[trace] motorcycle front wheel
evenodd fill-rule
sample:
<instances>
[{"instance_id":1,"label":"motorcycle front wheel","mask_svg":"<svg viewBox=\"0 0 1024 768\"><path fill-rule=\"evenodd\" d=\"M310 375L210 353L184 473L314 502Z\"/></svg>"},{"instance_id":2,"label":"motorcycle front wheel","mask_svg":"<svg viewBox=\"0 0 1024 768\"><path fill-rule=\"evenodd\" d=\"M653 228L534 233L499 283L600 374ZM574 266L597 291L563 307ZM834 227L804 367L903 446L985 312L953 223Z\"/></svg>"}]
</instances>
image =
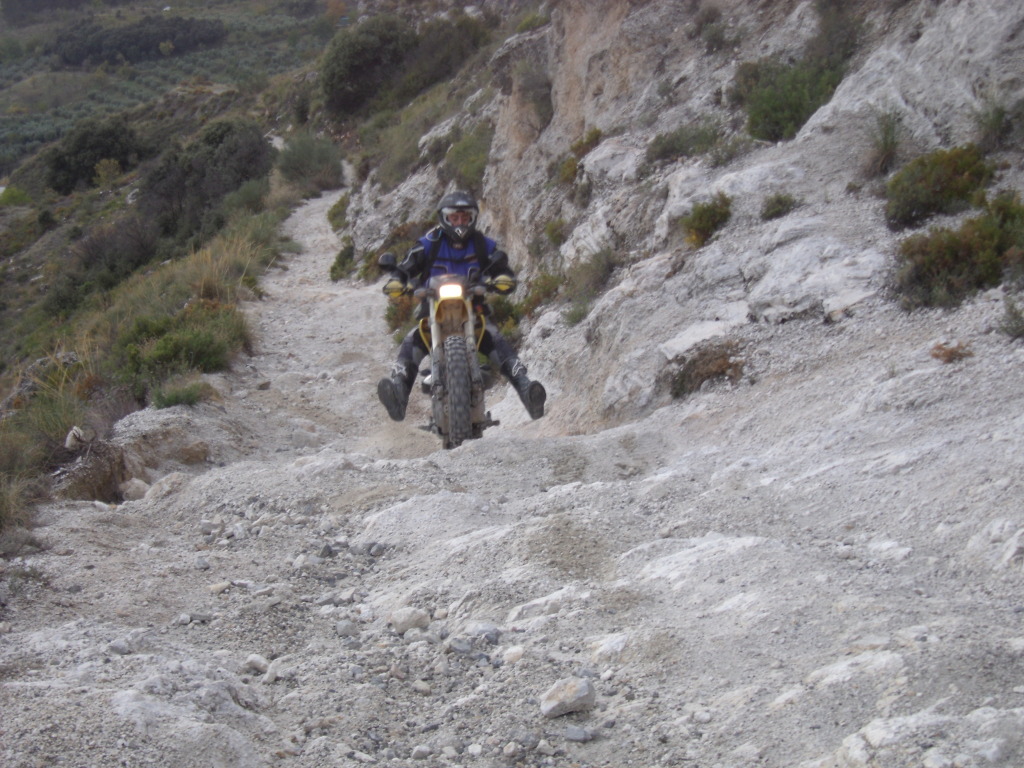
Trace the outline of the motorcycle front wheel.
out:
<instances>
[{"instance_id":1,"label":"motorcycle front wheel","mask_svg":"<svg viewBox=\"0 0 1024 768\"><path fill-rule=\"evenodd\" d=\"M444 340L445 380L448 432L445 438L445 448L453 448L472 437L471 388L471 376L468 352L465 338L461 336L451 336Z\"/></svg>"}]
</instances>

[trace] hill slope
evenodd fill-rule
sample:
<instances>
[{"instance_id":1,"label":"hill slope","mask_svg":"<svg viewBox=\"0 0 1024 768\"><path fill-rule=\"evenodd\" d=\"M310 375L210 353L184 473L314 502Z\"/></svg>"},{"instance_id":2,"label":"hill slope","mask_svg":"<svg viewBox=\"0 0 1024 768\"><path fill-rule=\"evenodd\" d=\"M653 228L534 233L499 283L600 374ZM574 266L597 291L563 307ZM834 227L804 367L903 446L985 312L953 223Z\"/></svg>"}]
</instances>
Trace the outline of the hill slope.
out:
<instances>
[{"instance_id":1,"label":"hill slope","mask_svg":"<svg viewBox=\"0 0 1024 768\"><path fill-rule=\"evenodd\" d=\"M5 564L0 669L4 764L301 765L531 765L1014 766L1023 762L1020 476L1023 350L997 330L1004 312L1002 288L984 293L956 311L903 312L882 292L896 237L884 227L879 199L848 190L864 145L853 116L861 99L886 92L961 99L979 74L1007 84L1020 9L965 3L906 3L887 19L832 103L817 114L794 142L765 147L721 168L683 161L642 180L635 173L652 126L603 141L583 162L595 192L556 258L570 262L613 241L633 258L582 323L569 327L556 307L531 324L522 354L551 392L549 416L529 423L511 392L495 392L492 411L503 423L479 441L447 453L416 427L426 416L418 401L405 424L390 423L372 391L391 358L378 287L325 280L339 242L323 220L334 196L310 202L285 227L306 249L266 279L267 298L248 307L260 344L248 366L211 381L222 394L219 404L136 413L119 423L110 448L124 452L126 503L67 502L49 505L38 533L46 550ZM516 146L502 129L516 103L495 102L496 138L485 189L489 219L527 273L539 267L523 257L531 230L573 203L545 187L545 168L590 121L568 127L571 115L616 123L641 113L644 91L629 79L651 71L656 29L684 31L660 4L568 3L547 30L517 41L564 57L552 81L557 115L542 136ZM668 380L697 341L732 341L744 375L673 401ZM673 241L668 222L716 188L734 194L741 208L722 236L695 253ZM747 26L746 45L772 52L810 26L810 3L767 8L723 3ZM436 183L425 172L371 209L372 185L352 201L356 235L367 243L399 209L429 208ZM808 204L780 222L762 223L755 214L765 189L781 183ZM938 109L914 135L925 147L941 136L964 137L970 123ZM578 711L547 718L548 690L565 679L584 694ZM687 67L685 47L666 48L664 72ZM727 78L679 69L676 85ZM1015 185L1019 158L1011 155L1001 183ZM942 349L972 353L944 363ZM990 59L968 48L995 45Z\"/></svg>"}]
</instances>

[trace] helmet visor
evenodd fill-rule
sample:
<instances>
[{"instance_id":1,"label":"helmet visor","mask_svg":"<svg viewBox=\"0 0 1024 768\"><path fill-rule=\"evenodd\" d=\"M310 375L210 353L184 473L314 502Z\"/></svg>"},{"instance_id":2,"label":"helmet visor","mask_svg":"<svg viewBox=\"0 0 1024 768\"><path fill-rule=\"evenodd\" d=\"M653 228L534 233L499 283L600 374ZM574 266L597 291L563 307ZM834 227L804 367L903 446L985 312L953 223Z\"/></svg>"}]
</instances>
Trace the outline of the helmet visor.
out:
<instances>
[{"instance_id":1,"label":"helmet visor","mask_svg":"<svg viewBox=\"0 0 1024 768\"><path fill-rule=\"evenodd\" d=\"M442 210L443 220L453 227L460 228L468 228L475 226L476 216L476 210L469 208L444 208Z\"/></svg>"}]
</instances>

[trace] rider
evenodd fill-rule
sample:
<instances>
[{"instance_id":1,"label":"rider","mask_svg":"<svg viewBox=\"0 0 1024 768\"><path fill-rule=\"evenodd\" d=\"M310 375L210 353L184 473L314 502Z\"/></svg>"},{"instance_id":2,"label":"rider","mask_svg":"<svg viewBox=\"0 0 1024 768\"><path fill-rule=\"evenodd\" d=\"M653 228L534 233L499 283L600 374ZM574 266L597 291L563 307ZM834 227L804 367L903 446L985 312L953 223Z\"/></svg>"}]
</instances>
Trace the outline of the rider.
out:
<instances>
[{"instance_id":1,"label":"rider","mask_svg":"<svg viewBox=\"0 0 1024 768\"><path fill-rule=\"evenodd\" d=\"M506 277L504 293L515 288L514 274L509 266L507 254L497 249L495 242L474 228L480 210L473 195L462 190L446 194L437 205L439 225L422 236L397 267L395 275L404 285L425 283L429 276L447 274L467 275L475 268L487 281L502 276ZM541 383L528 379L526 366L520 361L511 345L500 333L492 320L488 306L484 303L485 331L479 350L494 360L515 389L531 417L537 419L543 416L546 392ZM378 395L393 420L400 421L404 419L411 389L421 361L429 352L417 328L413 328L403 340L390 376L378 382Z\"/></svg>"}]
</instances>

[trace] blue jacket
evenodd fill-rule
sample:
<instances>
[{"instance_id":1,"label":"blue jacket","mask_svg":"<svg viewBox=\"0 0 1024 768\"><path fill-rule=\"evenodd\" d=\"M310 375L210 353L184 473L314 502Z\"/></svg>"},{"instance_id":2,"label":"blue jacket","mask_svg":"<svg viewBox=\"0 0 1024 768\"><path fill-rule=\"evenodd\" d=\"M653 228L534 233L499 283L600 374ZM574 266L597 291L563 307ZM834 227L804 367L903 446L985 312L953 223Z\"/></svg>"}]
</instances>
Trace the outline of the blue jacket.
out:
<instances>
[{"instance_id":1,"label":"blue jacket","mask_svg":"<svg viewBox=\"0 0 1024 768\"><path fill-rule=\"evenodd\" d=\"M437 230L433 230L418 241L425 248L425 253L429 255L433 246L432 237L441 241L433 261L430 265L430 277L445 274L456 274L466 276L473 267L482 271L487 266L488 258L496 249L496 242L486 237L479 238L485 249L485 253L481 255L476 253L477 238L470 238L464 247L460 249L455 247L447 237Z\"/></svg>"},{"instance_id":2,"label":"blue jacket","mask_svg":"<svg viewBox=\"0 0 1024 768\"><path fill-rule=\"evenodd\" d=\"M438 226L419 239L398 268L410 278L424 282L431 276L446 274L467 275L474 268L487 275L492 264L492 257L497 251L497 246L495 241L477 232L469 239L463 248L456 248ZM506 266L501 272L512 273Z\"/></svg>"}]
</instances>

